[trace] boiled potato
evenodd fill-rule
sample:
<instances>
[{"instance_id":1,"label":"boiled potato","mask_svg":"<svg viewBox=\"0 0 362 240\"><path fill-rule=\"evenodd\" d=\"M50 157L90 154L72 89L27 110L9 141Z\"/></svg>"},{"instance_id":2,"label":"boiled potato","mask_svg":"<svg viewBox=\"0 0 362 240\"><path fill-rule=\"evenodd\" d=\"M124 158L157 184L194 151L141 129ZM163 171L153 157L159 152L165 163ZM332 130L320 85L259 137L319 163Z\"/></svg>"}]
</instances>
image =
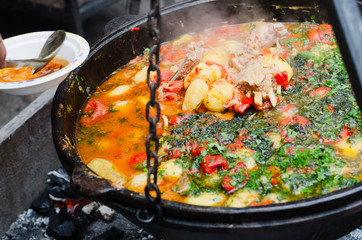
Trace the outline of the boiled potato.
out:
<instances>
[{"instance_id":1,"label":"boiled potato","mask_svg":"<svg viewBox=\"0 0 362 240\"><path fill-rule=\"evenodd\" d=\"M172 43L174 47L175 46L180 46L188 44L193 38L190 34L186 34L184 35L183 35Z\"/></svg>"},{"instance_id":2,"label":"boiled potato","mask_svg":"<svg viewBox=\"0 0 362 240\"><path fill-rule=\"evenodd\" d=\"M195 79L190 85L186 92L182 108L182 110L186 111L190 111L197 110L200 105L208 92L209 88L205 81L201 79Z\"/></svg>"},{"instance_id":3,"label":"boiled potato","mask_svg":"<svg viewBox=\"0 0 362 240\"><path fill-rule=\"evenodd\" d=\"M115 166L109 161L105 159L99 158L93 158L87 165L90 169L103 178L104 178L120 185L124 183L125 182L125 178L121 173L117 171Z\"/></svg>"},{"instance_id":4,"label":"boiled potato","mask_svg":"<svg viewBox=\"0 0 362 240\"><path fill-rule=\"evenodd\" d=\"M288 81L292 78L293 74L293 71L290 65L282 58L276 55L268 54L270 55L266 55L262 61L262 65L265 67L270 67L274 66L278 68L280 72L286 71L288 76Z\"/></svg>"},{"instance_id":5,"label":"boiled potato","mask_svg":"<svg viewBox=\"0 0 362 240\"><path fill-rule=\"evenodd\" d=\"M212 111L216 112L220 112L225 110L226 108L225 106L227 102L228 102L232 99L234 91L234 85L227 83L223 83L225 84L218 84L214 86L211 90L209 90L206 96L203 101L206 108Z\"/></svg>"},{"instance_id":6,"label":"boiled potato","mask_svg":"<svg viewBox=\"0 0 362 240\"><path fill-rule=\"evenodd\" d=\"M209 85L215 82L221 78L222 74L222 73L219 67L215 65L210 66L202 62L195 67L193 69L187 76L184 81L184 86L186 90L195 79L201 79L203 80Z\"/></svg>"},{"instance_id":7,"label":"boiled potato","mask_svg":"<svg viewBox=\"0 0 362 240\"><path fill-rule=\"evenodd\" d=\"M140 70L137 74L134 75L133 80L138 84L144 82L148 81L147 80L147 76L148 66L145 66L144 68ZM151 71L150 74L150 78L152 78L158 73L155 71Z\"/></svg>"},{"instance_id":8,"label":"boiled potato","mask_svg":"<svg viewBox=\"0 0 362 240\"><path fill-rule=\"evenodd\" d=\"M269 135L269 137L273 143L273 148L275 149L280 148L282 144L281 143L282 138L280 134L280 133L271 132Z\"/></svg>"},{"instance_id":9,"label":"boiled potato","mask_svg":"<svg viewBox=\"0 0 362 240\"><path fill-rule=\"evenodd\" d=\"M176 162L176 159L172 159L165 162L163 162L160 164L159 171L160 172L162 177L167 180L176 180L180 178L183 172L183 169L181 165Z\"/></svg>"},{"instance_id":10,"label":"boiled potato","mask_svg":"<svg viewBox=\"0 0 362 240\"><path fill-rule=\"evenodd\" d=\"M362 141L355 143L349 143L348 140L344 140L334 145L339 149L340 149L341 154L342 154L348 157L352 157L359 156L362 151Z\"/></svg>"},{"instance_id":11,"label":"boiled potato","mask_svg":"<svg viewBox=\"0 0 362 240\"><path fill-rule=\"evenodd\" d=\"M231 40L223 40L225 41L220 41L221 45L222 45L221 47L226 51L229 53L234 53L238 51L242 46L239 41Z\"/></svg>"},{"instance_id":12,"label":"boiled potato","mask_svg":"<svg viewBox=\"0 0 362 240\"><path fill-rule=\"evenodd\" d=\"M132 86L130 85L123 85L119 86L112 90L108 93L108 96L112 97L114 96L118 96L126 93L130 90Z\"/></svg>"},{"instance_id":13,"label":"boiled potato","mask_svg":"<svg viewBox=\"0 0 362 240\"><path fill-rule=\"evenodd\" d=\"M185 202L185 203L194 205L205 206L218 206L222 205L226 198L226 197L223 193L209 192L202 192L198 195L193 195L186 197Z\"/></svg>"},{"instance_id":14,"label":"boiled potato","mask_svg":"<svg viewBox=\"0 0 362 240\"><path fill-rule=\"evenodd\" d=\"M125 184L126 188L127 188L132 191L140 192L144 192L144 189L147 184L147 174L146 172L142 172L135 175L133 177L130 181Z\"/></svg>"},{"instance_id":15,"label":"boiled potato","mask_svg":"<svg viewBox=\"0 0 362 240\"><path fill-rule=\"evenodd\" d=\"M222 65L226 67L228 66L229 58L228 53L221 48L207 48L202 57L202 61L204 62L209 61L217 63Z\"/></svg>"},{"instance_id":16,"label":"boiled potato","mask_svg":"<svg viewBox=\"0 0 362 240\"><path fill-rule=\"evenodd\" d=\"M260 196L258 192L254 190L246 189L242 189L240 190L239 190L226 200L225 205L225 206L238 208L245 207L249 206L252 202L255 202L260 200Z\"/></svg>"},{"instance_id":17,"label":"boiled potato","mask_svg":"<svg viewBox=\"0 0 362 240\"><path fill-rule=\"evenodd\" d=\"M271 194L268 194L262 198L262 201L271 201L273 203L278 203L285 202L284 198L279 194L273 193L269 193Z\"/></svg>"},{"instance_id":18,"label":"boiled potato","mask_svg":"<svg viewBox=\"0 0 362 240\"><path fill-rule=\"evenodd\" d=\"M215 174L214 174L210 176L205 178L204 180L205 186L209 187L213 187L219 184L221 180L221 178L217 173Z\"/></svg>"}]
</instances>

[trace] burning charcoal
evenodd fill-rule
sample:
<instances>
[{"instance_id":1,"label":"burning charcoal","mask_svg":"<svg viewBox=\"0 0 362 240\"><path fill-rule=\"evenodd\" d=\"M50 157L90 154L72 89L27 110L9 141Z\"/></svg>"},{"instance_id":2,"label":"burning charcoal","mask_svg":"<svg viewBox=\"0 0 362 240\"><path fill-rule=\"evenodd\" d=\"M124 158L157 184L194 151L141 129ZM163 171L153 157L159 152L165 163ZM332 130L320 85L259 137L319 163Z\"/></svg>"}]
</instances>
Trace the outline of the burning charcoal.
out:
<instances>
[{"instance_id":1,"label":"burning charcoal","mask_svg":"<svg viewBox=\"0 0 362 240\"><path fill-rule=\"evenodd\" d=\"M94 240L108 240L119 239L123 238L124 234L124 231L114 226L112 226L112 228L100 235L94 238Z\"/></svg>"},{"instance_id":2,"label":"burning charcoal","mask_svg":"<svg viewBox=\"0 0 362 240\"><path fill-rule=\"evenodd\" d=\"M82 211L83 205L79 204L74 209L74 211L71 217L71 220L76 227L78 228L82 228L90 224L90 221L86 214Z\"/></svg>"},{"instance_id":3,"label":"burning charcoal","mask_svg":"<svg viewBox=\"0 0 362 240\"><path fill-rule=\"evenodd\" d=\"M47 181L47 185L49 190L49 194L50 198L56 201L65 201L69 199L77 199L79 198L72 190L70 186L69 177L64 171L64 170L59 169L58 171L52 171L48 173L48 175L49 181Z\"/></svg>"},{"instance_id":4,"label":"burning charcoal","mask_svg":"<svg viewBox=\"0 0 362 240\"><path fill-rule=\"evenodd\" d=\"M49 209L51 206L51 204L49 198L49 193L48 189L43 190L41 193L31 204L31 208L37 213L41 215L45 215L49 213Z\"/></svg>"},{"instance_id":5,"label":"burning charcoal","mask_svg":"<svg viewBox=\"0 0 362 240\"><path fill-rule=\"evenodd\" d=\"M49 229L51 230L47 233L50 235L56 238L56 239L65 240L72 240L81 239L79 233L78 229L76 227L72 222L73 221L69 220L62 223L53 229Z\"/></svg>"}]
</instances>

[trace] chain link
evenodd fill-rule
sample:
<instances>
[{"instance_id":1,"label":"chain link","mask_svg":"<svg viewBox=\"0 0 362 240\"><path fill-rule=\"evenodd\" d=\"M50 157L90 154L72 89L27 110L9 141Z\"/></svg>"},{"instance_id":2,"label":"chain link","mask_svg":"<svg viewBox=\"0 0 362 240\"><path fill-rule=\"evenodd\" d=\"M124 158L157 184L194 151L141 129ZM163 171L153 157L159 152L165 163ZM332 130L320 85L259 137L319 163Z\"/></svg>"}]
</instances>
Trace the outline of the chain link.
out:
<instances>
[{"instance_id":1,"label":"chain link","mask_svg":"<svg viewBox=\"0 0 362 240\"><path fill-rule=\"evenodd\" d=\"M147 163L148 174L147 175L147 184L145 188L145 196L152 205L152 209L138 209L136 213L136 217L140 222L147 223L158 221L162 218L162 210L160 205L161 195L160 191L157 185L159 139L157 135L157 124L160 119L160 111L161 113L160 105L156 99L156 90L160 84L161 76L159 66L159 54L161 41L160 36L160 29L161 25L159 8L160 6L159 0L151 0L151 10L148 14L149 47L150 50L149 55L149 65L147 73L147 81L150 91L150 100L146 106L146 118L149 123L149 134L146 141ZM150 76L151 71L157 71L157 80L152 82ZM156 193L151 195L151 192Z\"/></svg>"}]
</instances>

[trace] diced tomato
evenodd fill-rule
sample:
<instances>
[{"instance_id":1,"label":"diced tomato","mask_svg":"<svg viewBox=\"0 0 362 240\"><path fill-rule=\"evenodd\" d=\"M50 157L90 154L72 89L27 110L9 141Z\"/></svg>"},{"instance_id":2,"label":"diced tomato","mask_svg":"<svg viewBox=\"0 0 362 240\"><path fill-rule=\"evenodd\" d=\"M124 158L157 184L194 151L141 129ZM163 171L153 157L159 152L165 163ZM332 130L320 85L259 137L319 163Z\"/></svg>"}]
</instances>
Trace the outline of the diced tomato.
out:
<instances>
[{"instance_id":1,"label":"diced tomato","mask_svg":"<svg viewBox=\"0 0 362 240\"><path fill-rule=\"evenodd\" d=\"M280 175L280 171L279 167L275 166L270 166L265 170L271 173L273 177L278 177Z\"/></svg>"},{"instance_id":2,"label":"diced tomato","mask_svg":"<svg viewBox=\"0 0 362 240\"><path fill-rule=\"evenodd\" d=\"M200 171L197 169L189 169L188 172L190 174L194 174Z\"/></svg>"},{"instance_id":3,"label":"diced tomato","mask_svg":"<svg viewBox=\"0 0 362 240\"><path fill-rule=\"evenodd\" d=\"M177 93L181 91L183 89L184 85L184 81L182 80L177 80L179 81L174 81L170 82L164 86L164 92L172 92Z\"/></svg>"},{"instance_id":4,"label":"diced tomato","mask_svg":"<svg viewBox=\"0 0 362 240\"><path fill-rule=\"evenodd\" d=\"M160 70L161 77L160 82L161 83L167 82L171 77L174 73L175 72L165 69L161 69L163 70ZM151 80L152 82L156 82L157 80L157 73Z\"/></svg>"},{"instance_id":5,"label":"diced tomato","mask_svg":"<svg viewBox=\"0 0 362 240\"><path fill-rule=\"evenodd\" d=\"M176 159L180 157L182 153L180 150L171 150L171 157L175 159Z\"/></svg>"},{"instance_id":6,"label":"diced tomato","mask_svg":"<svg viewBox=\"0 0 362 240\"><path fill-rule=\"evenodd\" d=\"M203 157L200 167L203 173L207 173L207 174L211 175L218 172L220 168L222 170L227 170L228 168L228 163L226 159L221 155L207 155Z\"/></svg>"},{"instance_id":7,"label":"diced tomato","mask_svg":"<svg viewBox=\"0 0 362 240\"><path fill-rule=\"evenodd\" d=\"M90 113L90 115L84 115L82 116L80 121L83 126L87 126L95 123L102 119L108 112L109 107L103 104L99 101L95 100L90 102L85 106L84 111L86 114Z\"/></svg>"},{"instance_id":8,"label":"diced tomato","mask_svg":"<svg viewBox=\"0 0 362 240\"><path fill-rule=\"evenodd\" d=\"M327 110L332 113L334 112L334 110L333 106L329 105L327 105Z\"/></svg>"},{"instance_id":9,"label":"diced tomato","mask_svg":"<svg viewBox=\"0 0 362 240\"><path fill-rule=\"evenodd\" d=\"M312 89L311 92L310 90L308 94L314 97L318 95L320 96L320 98L324 97L331 89L327 87L320 87L316 89Z\"/></svg>"},{"instance_id":10,"label":"diced tomato","mask_svg":"<svg viewBox=\"0 0 362 240\"><path fill-rule=\"evenodd\" d=\"M287 104L279 107L278 106L278 111L281 112L285 112L290 110L296 107L292 104Z\"/></svg>"},{"instance_id":11,"label":"diced tomato","mask_svg":"<svg viewBox=\"0 0 362 240\"><path fill-rule=\"evenodd\" d=\"M321 24L319 25L317 30L320 31L327 30L328 29L332 29L332 25L328 24Z\"/></svg>"},{"instance_id":12,"label":"diced tomato","mask_svg":"<svg viewBox=\"0 0 362 240\"><path fill-rule=\"evenodd\" d=\"M241 173L245 176L249 175L248 174L246 165L242 162L239 162L232 168L228 174L229 175L225 175L222 180L221 185L228 193L231 193L243 187L247 184L247 177L242 181L238 181L237 177L233 180L232 176L238 173L242 170L245 172Z\"/></svg>"},{"instance_id":13,"label":"diced tomato","mask_svg":"<svg viewBox=\"0 0 362 240\"><path fill-rule=\"evenodd\" d=\"M274 184L272 185L277 185L277 183L276 179L272 177L270 180L270 183Z\"/></svg>"},{"instance_id":14,"label":"diced tomato","mask_svg":"<svg viewBox=\"0 0 362 240\"><path fill-rule=\"evenodd\" d=\"M147 157L147 153L145 152L141 152L143 153L140 153L134 156L130 159L128 161L129 165L133 167L135 167L135 165L139 165L138 166L142 165L146 166Z\"/></svg>"},{"instance_id":15,"label":"diced tomato","mask_svg":"<svg viewBox=\"0 0 362 240\"><path fill-rule=\"evenodd\" d=\"M191 115L189 114L184 114L183 116L177 115L172 116L169 121L170 124L172 125L176 125L178 124L183 120L189 116Z\"/></svg>"},{"instance_id":16,"label":"diced tomato","mask_svg":"<svg viewBox=\"0 0 362 240\"><path fill-rule=\"evenodd\" d=\"M323 137L321 137L321 140L324 142L322 143L328 144L332 144L339 143L349 138L353 133L352 131L349 131L348 124L346 124L346 126L344 128L340 133L341 138L340 138L337 140L329 140Z\"/></svg>"},{"instance_id":17,"label":"diced tomato","mask_svg":"<svg viewBox=\"0 0 362 240\"><path fill-rule=\"evenodd\" d=\"M291 146L287 148L286 147L285 152L287 154L295 154L296 150L294 146Z\"/></svg>"},{"instance_id":18,"label":"diced tomato","mask_svg":"<svg viewBox=\"0 0 362 240\"><path fill-rule=\"evenodd\" d=\"M275 80L276 78L276 83L279 85L283 86L285 90L289 82L288 79L288 75L286 71L283 71L275 74L274 75Z\"/></svg>"},{"instance_id":19,"label":"diced tomato","mask_svg":"<svg viewBox=\"0 0 362 240\"><path fill-rule=\"evenodd\" d=\"M171 92L167 92L169 93L165 93L164 98L165 98L173 102L174 102L180 99L181 98L178 94Z\"/></svg>"},{"instance_id":20,"label":"diced tomato","mask_svg":"<svg viewBox=\"0 0 362 240\"><path fill-rule=\"evenodd\" d=\"M309 125L309 120L304 117L297 115L294 115L287 117L282 120L279 122L279 126L290 124L292 125L297 123L298 125L303 126Z\"/></svg>"},{"instance_id":21,"label":"diced tomato","mask_svg":"<svg viewBox=\"0 0 362 240\"><path fill-rule=\"evenodd\" d=\"M237 153L238 151L239 150L243 148L244 148L244 147L243 143L235 143L235 142L227 146L228 152L233 153Z\"/></svg>"},{"instance_id":22,"label":"diced tomato","mask_svg":"<svg viewBox=\"0 0 362 240\"><path fill-rule=\"evenodd\" d=\"M243 114L247 108L249 108L252 103L254 98L253 97L247 98L246 98L245 94L240 91L241 90L236 89L234 92L234 97L232 98L237 100L237 102L235 104L230 107L229 106L229 111L235 111L240 113Z\"/></svg>"},{"instance_id":23,"label":"diced tomato","mask_svg":"<svg viewBox=\"0 0 362 240\"><path fill-rule=\"evenodd\" d=\"M351 133L348 129L348 123L341 132L340 134L343 140L347 139L348 138L352 135L352 131Z\"/></svg>"},{"instance_id":24,"label":"diced tomato","mask_svg":"<svg viewBox=\"0 0 362 240\"><path fill-rule=\"evenodd\" d=\"M270 101L269 100L265 100L267 101L264 101L262 105L258 105L254 103L256 102L252 102L253 107L257 110L259 111L263 111L269 109L271 106L272 108L272 105Z\"/></svg>"},{"instance_id":25,"label":"diced tomato","mask_svg":"<svg viewBox=\"0 0 362 240\"><path fill-rule=\"evenodd\" d=\"M308 34L309 39L311 44L315 44L320 42L320 38L318 30L314 29L311 29Z\"/></svg>"},{"instance_id":26,"label":"diced tomato","mask_svg":"<svg viewBox=\"0 0 362 240\"><path fill-rule=\"evenodd\" d=\"M332 26L328 24L322 24L320 25L319 25L318 29L311 29L308 34L310 42L310 45L321 43L328 44L335 44L330 40L334 39L333 34Z\"/></svg>"}]
</instances>

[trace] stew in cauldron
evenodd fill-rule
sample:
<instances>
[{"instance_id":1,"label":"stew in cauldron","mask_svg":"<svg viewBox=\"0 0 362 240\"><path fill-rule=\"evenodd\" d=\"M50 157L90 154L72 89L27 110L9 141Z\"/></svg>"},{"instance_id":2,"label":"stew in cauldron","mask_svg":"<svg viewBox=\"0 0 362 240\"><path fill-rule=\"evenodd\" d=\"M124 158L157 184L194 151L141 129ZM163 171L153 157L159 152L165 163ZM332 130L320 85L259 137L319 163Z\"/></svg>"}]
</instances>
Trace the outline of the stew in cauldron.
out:
<instances>
[{"instance_id":1,"label":"stew in cauldron","mask_svg":"<svg viewBox=\"0 0 362 240\"><path fill-rule=\"evenodd\" d=\"M240 207L270 204L312 197L353 185L361 181L361 113L356 101L330 25L307 22L300 24L290 24L254 22L249 24L229 26L208 30L201 33L185 35L161 46L161 85L158 90L158 100L161 105L162 120L158 126L161 146L158 184L164 199L198 205ZM148 133L148 124L145 118L145 106L150 96L146 82L148 56L148 48L143 55L137 57L116 72L98 88L83 108L77 130L79 154L83 162L97 174L111 181L113 186L143 193L147 180L146 156L144 144ZM156 80L155 74L151 74L151 79Z\"/></svg>"}]
</instances>

